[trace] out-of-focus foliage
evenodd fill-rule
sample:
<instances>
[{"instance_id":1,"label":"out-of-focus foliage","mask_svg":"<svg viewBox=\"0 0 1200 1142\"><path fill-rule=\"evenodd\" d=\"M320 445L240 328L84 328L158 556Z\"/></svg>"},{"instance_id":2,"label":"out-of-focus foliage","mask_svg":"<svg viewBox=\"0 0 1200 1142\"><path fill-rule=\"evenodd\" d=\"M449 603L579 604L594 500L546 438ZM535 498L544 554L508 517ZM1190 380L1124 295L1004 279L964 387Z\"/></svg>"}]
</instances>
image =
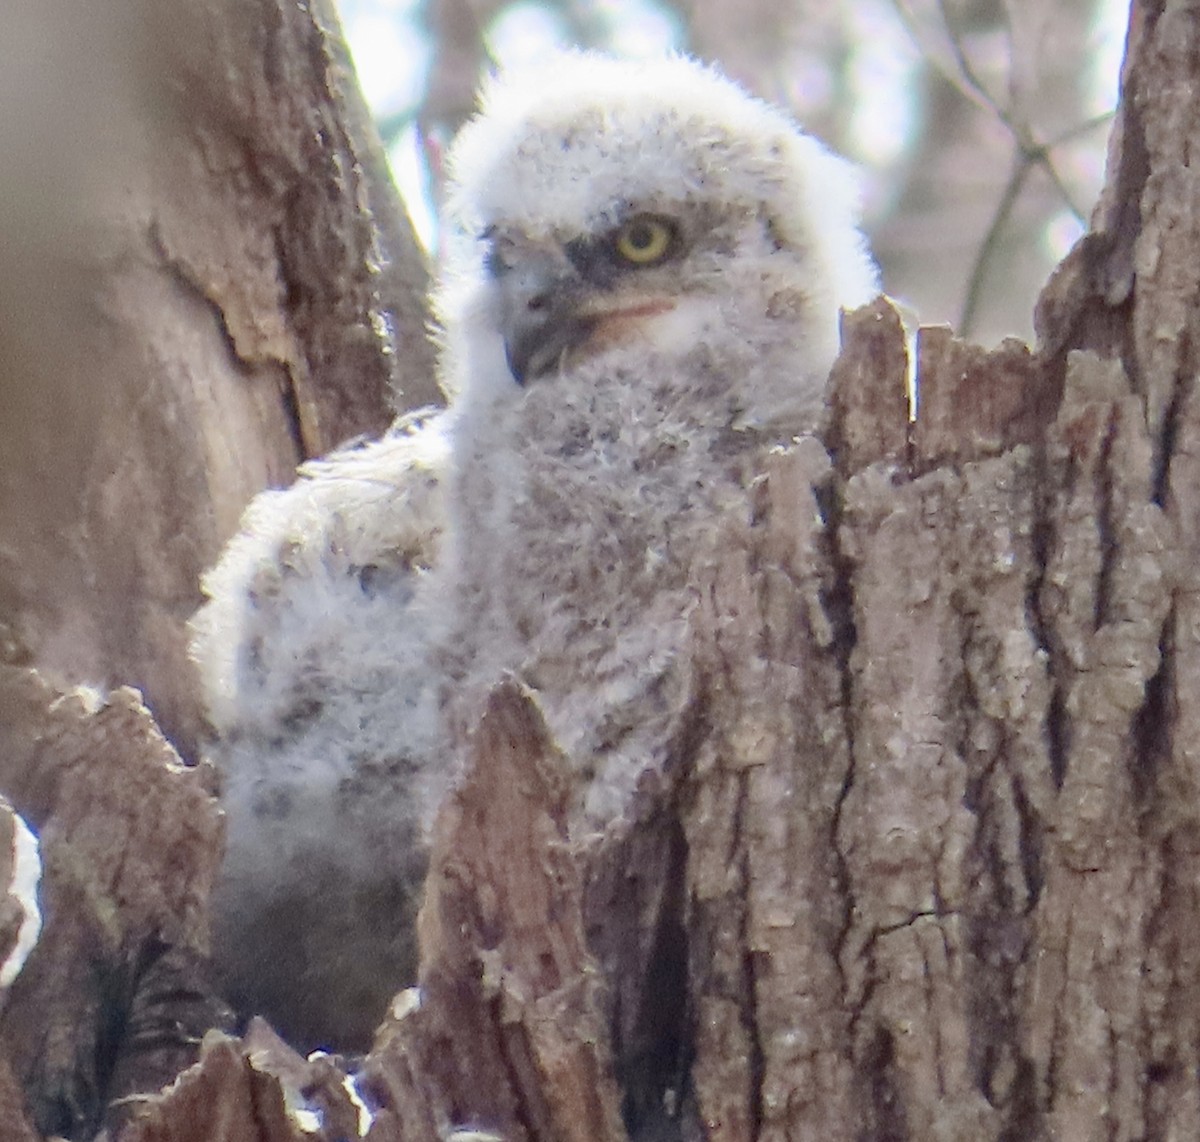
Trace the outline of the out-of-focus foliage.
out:
<instances>
[{"instance_id":1,"label":"out-of-focus foliage","mask_svg":"<svg viewBox=\"0 0 1200 1142\"><path fill-rule=\"evenodd\" d=\"M758 94L791 108L800 122L863 167L867 227L889 292L912 305L923 322L946 322L987 343L1009 334L1030 335L1033 299L1050 270L1081 231L1100 185L1109 113L1115 103L1127 5L1126 0L859 0L843 6L812 0L341 0L343 19L367 98L375 110L403 193L423 241L434 250L439 158L446 140L471 109L479 73L496 62L517 67L554 44L580 44L631 56L680 49L710 60Z\"/></svg>"}]
</instances>

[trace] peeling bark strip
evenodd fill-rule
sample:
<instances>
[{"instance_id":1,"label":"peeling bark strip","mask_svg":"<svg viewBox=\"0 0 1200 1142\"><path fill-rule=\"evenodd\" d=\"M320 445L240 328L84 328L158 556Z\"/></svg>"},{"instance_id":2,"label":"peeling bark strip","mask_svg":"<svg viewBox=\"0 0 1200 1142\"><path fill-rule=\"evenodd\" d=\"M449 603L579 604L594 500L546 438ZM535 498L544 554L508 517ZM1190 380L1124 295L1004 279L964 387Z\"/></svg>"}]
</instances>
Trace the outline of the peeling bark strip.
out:
<instances>
[{"instance_id":1,"label":"peeling bark strip","mask_svg":"<svg viewBox=\"0 0 1200 1142\"><path fill-rule=\"evenodd\" d=\"M421 1008L382 1030L363 1085L401 1118L414 1094L428 1103L424 1119L442 1131L455 1127L486 1129L511 1142L551 1138L566 1142L603 1142L623 1138L599 993L603 984L583 936L583 862L566 841L567 784L565 764L548 738L535 703L514 684L503 684L494 691L470 746L471 768L464 785L440 814L421 927ZM414 1139L439 1138L440 1134L413 1133Z\"/></svg>"},{"instance_id":2,"label":"peeling bark strip","mask_svg":"<svg viewBox=\"0 0 1200 1142\"><path fill-rule=\"evenodd\" d=\"M183 767L133 690L120 690L104 698L90 692L58 693L31 670L0 666L0 786L39 835L43 871L40 900L44 920L41 936L6 997L0 1024L4 1060L24 1086L33 1120L44 1133L88 1138L101 1125L107 1103L131 1092L157 1089L194 1060L201 1034L230 1016L206 989L201 963L208 950L207 903L219 857L221 818L200 771Z\"/></svg>"},{"instance_id":3,"label":"peeling bark strip","mask_svg":"<svg viewBox=\"0 0 1200 1142\"><path fill-rule=\"evenodd\" d=\"M686 934L690 955L689 1000L695 1035L693 1078L700 1119L710 1139L732 1140L787 1135L836 1138L851 1109L851 1076L845 1049L848 1029L835 950L845 919L838 887L842 872L831 840L849 764L842 700L841 662L845 632L826 606L835 593L835 561L821 518L817 490L830 479L829 459L814 439L774 458L757 490L753 524L730 528L720 539L716 564L698 571L701 605L695 620L698 662L706 704L706 731L694 753L681 797L688 844Z\"/></svg>"},{"instance_id":4,"label":"peeling bark strip","mask_svg":"<svg viewBox=\"0 0 1200 1142\"><path fill-rule=\"evenodd\" d=\"M200 603L199 576L216 558L250 498L265 487L289 484L297 463L360 433L378 434L391 419L391 398L420 403L436 397L424 306L425 268L390 184L369 185L366 169L381 166L342 51L331 0L118 0L85 20L68 0L45 0L26 15L38 43L80 45L77 70L34 70L51 123L66 135L53 149L68 153L53 186L25 187L41 214L8 223L39 270L34 279L0 247L0 306L6 314L0 352L0 620L33 664L78 682L140 688L168 736L186 756L193 756L202 725L183 624ZM57 123L64 91L83 124Z\"/></svg>"}]
</instances>

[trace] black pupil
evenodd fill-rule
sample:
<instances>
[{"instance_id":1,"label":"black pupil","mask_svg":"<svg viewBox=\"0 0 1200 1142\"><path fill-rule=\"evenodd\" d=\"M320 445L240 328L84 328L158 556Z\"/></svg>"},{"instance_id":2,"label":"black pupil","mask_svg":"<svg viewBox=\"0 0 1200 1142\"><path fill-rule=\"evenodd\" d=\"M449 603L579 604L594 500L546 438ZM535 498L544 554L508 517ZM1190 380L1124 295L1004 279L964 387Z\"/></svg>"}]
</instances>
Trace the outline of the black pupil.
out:
<instances>
[{"instance_id":1,"label":"black pupil","mask_svg":"<svg viewBox=\"0 0 1200 1142\"><path fill-rule=\"evenodd\" d=\"M632 248L640 251L647 249L654 243L654 231L650 224L643 222L633 224L627 234L627 240Z\"/></svg>"}]
</instances>

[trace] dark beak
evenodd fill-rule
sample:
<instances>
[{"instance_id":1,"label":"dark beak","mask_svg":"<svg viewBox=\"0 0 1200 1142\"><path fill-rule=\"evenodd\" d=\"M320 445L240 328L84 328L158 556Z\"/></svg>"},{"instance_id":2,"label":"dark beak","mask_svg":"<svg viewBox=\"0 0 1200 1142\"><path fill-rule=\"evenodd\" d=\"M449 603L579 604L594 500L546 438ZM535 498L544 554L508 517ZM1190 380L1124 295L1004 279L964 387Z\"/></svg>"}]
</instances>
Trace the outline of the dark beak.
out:
<instances>
[{"instance_id":1,"label":"dark beak","mask_svg":"<svg viewBox=\"0 0 1200 1142\"><path fill-rule=\"evenodd\" d=\"M555 370L570 351L587 340L596 325L595 320L580 315L579 308L582 298L582 283L572 269L548 264L528 265L510 270L499 281L503 302L502 330L509 370L518 384L541 377Z\"/></svg>"}]
</instances>

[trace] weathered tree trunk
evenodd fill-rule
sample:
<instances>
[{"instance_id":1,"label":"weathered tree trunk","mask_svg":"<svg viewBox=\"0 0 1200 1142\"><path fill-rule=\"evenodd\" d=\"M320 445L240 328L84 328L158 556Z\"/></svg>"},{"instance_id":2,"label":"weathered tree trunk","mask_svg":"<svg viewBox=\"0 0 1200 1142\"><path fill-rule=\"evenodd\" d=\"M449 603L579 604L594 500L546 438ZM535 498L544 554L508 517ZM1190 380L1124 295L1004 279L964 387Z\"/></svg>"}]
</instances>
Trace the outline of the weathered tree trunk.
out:
<instances>
[{"instance_id":1,"label":"weathered tree trunk","mask_svg":"<svg viewBox=\"0 0 1200 1142\"><path fill-rule=\"evenodd\" d=\"M1040 301L1038 351L1011 342L989 353L928 329L918 339L919 416L907 416L904 332L885 302L848 317L828 433L776 454L695 569L694 700L666 778L643 789L629 833L603 848L579 851L566 840L564 774L532 698L510 683L498 687L467 749L469 776L441 815L423 914L421 990L399 995L350 1093L336 1059L300 1060L259 1025L242 1042L214 1033L174 1088L130 1106L122 1139L298 1139L298 1105L317 1137L434 1142L455 1127L489 1132L509 1142L614 1139L1164 1139L1200 1137L1200 773L1195 676L1200 667L1200 416L1193 378L1200 335L1200 190L1188 161L1200 145L1200 34L1188 9L1135 1L1108 183L1092 229L1060 269ZM199 856L172 881L164 867L144 886L172 917L191 917L212 866ZM15 1007L56 955L49 928L9 997ZM171 770L177 798L202 798L195 774ZM156 828L206 820L200 799L183 818L161 810ZM52 773L64 764L49 729L41 734ZM140 716L120 697L107 721ZM155 884L200 886L177 899ZM12 1103L12 1084L0 1068L0 1101ZM185 922L177 946L198 946Z\"/></svg>"},{"instance_id":2,"label":"weathered tree trunk","mask_svg":"<svg viewBox=\"0 0 1200 1142\"><path fill-rule=\"evenodd\" d=\"M297 463L359 433L380 431L388 423L393 394L409 405L435 396L423 312L424 270L389 187L366 181L376 156L329 3L128 0L82 16L73 4L50 0L7 13L0 58L22 101L0 133L0 186L12 215L0 223L0 444L0 624L11 653L74 681L139 687L172 742L190 755L201 727L197 693L186 658L184 624L199 603L198 576L217 556L249 498L266 485L290 483Z\"/></svg>"},{"instance_id":3,"label":"weathered tree trunk","mask_svg":"<svg viewBox=\"0 0 1200 1142\"><path fill-rule=\"evenodd\" d=\"M378 175L378 149L349 70L330 3L127 0L86 10L59 0L6 7L0 41L0 71L8 78L0 139L0 621L0 786L41 837L43 937L5 1000L0 1026L0 1138L17 1129L10 1093L19 1079L33 1120L47 1133L91 1136L112 1099L161 1086L196 1058L199 1035L228 1018L203 980L208 941L207 899L221 846L211 773L185 769L154 723L188 756L201 732L198 693L186 655L185 623L200 603L199 575L217 556L249 498L266 485L291 482L297 462L388 423L393 403L421 403L435 396L424 312L425 270L393 191ZM80 682L101 690L63 696Z\"/></svg>"}]
</instances>

